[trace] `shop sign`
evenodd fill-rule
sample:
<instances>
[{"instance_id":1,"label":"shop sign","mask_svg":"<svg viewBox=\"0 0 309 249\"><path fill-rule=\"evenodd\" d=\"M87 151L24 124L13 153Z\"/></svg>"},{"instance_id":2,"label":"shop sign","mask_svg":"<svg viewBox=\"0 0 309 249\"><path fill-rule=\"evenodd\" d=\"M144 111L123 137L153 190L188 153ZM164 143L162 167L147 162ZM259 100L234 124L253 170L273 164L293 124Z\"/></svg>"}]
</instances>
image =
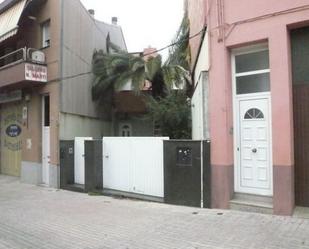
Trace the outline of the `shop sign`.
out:
<instances>
[{"instance_id":1,"label":"shop sign","mask_svg":"<svg viewBox=\"0 0 309 249\"><path fill-rule=\"evenodd\" d=\"M25 66L25 79L30 81L43 82L47 82L47 67L45 66L33 64L26 63Z\"/></svg>"},{"instance_id":2,"label":"shop sign","mask_svg":"<svg viewBox=\"0 0 309 249\"><path fill-rule=\"evenodd\" d=\"M19 101L22 99L22 91L20 90L15 90L17 91L13 91L5 93L0 93L0 104L6 103L10 102Z\"/></svg>"},{"instance_id":3,"label":"shop sign","mask_svg":"<svg viewBox=\"0 0 309 249\"><path fill-rule=\"evenodd\" d=\"M21 133L22 130L20 126L16 124L12 124L8 126L6 130L6 134L10 137L18 137Z\"/></svg>"}]
</instances>

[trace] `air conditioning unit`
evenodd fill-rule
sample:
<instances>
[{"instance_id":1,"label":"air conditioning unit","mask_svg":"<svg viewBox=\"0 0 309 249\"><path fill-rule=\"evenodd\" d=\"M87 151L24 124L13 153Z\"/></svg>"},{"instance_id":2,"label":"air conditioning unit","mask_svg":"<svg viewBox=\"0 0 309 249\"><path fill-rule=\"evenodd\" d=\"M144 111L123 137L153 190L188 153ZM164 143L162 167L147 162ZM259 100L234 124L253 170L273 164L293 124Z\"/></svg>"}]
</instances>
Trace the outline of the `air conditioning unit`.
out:
<instances>
[{"instance_id":1,"label":"air conditioning unit","mask_svg":"<svg viewBox=\"0 0 309 249\"><path fill-rule=\"evenodd\" d=\"M31 53L31 59L33 62L44 63L45 63L45 54L41 51L35 51Z\"/></svg>"}]
</instances>

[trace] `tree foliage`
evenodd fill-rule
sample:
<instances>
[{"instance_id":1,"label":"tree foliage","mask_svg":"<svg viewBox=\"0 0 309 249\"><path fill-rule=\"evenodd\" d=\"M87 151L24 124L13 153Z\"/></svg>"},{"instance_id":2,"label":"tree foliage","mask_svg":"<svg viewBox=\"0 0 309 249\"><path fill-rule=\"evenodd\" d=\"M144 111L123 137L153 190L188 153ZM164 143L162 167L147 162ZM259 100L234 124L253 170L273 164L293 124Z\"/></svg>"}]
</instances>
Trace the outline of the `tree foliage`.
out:
<instances>
[{"instance_id":1,"label":"tree foliage","mask_svg":"<svg viewBox=\"0 0 309 249\"><path fill-rule=\"evenodd\" d=\"M111 89L115 92L129 82L131 82L132 88L136 93L140 93L143 88L146 81L151 82L151 89L153 97L165 96L174 87L186 86L190 85L191 80L189 72L184 68L176 64L170 64L166 62L163 63L161 55L157 55L154 57L149 57L146 61L142 57L120 51L116 53L110 54L104 52L101 50L95 52L93 56L93 66L92 64L94 78L92 91L94 100L98 100L102 97L105 97L105 92Z\"/></svg>"},{"instance_id":2,"label":"tree foliage","mask_svg":"<svg viewBox=\"0 0 309 249\"><path fill-rule=\"evenodd\" d=\"M187 139L191 138L191 108L190 101L184 92L175 90L165 97L156 99L151 96L147 102L147 106L149 110L148 116L153 120L160 126L162 135L164 136L168 136L172 139Z\"/></svg>"},{"instance_id":3,"label":"tree foliage","mask_svg":"<svg viewBox=\"0 0 309 249\"><path fill-rule=\"evenodd\" d=\"M172 139L187 139L191 138L191 103L189 97L188 99L191 84L186 84L186 88L170 91L168 95L163 98L156 99L151 97L148 100L147 104L149 111L149 115L156 123L160 125L162 134L164 136L168 136ZM183 71L190 72L191 57L189 43L189 36L190 32L189 27L189 20L186 12L181 24L172 43L174 44L169 50L169 54L165 65L174 66L175 71L174 75L182 75ZM182 82L181 78L171 76L172 81Z\"/></svg>"},{"instance_id":4,"label":"tree foliage","mask_svg":"<svg viewBox=\"0 0 309 249\"><path fill-rule=\"evenodd\" d=\"M189 43L190 29L190 25L189 21L188 14L186 11L185 13L180 26L174 38L172 44L174 45L169 48L169 54L167 62L167 64L174 65L178 65L185 69L189 71L190 69L191 59L191 55Z\"/></svg>"}]
</instances>

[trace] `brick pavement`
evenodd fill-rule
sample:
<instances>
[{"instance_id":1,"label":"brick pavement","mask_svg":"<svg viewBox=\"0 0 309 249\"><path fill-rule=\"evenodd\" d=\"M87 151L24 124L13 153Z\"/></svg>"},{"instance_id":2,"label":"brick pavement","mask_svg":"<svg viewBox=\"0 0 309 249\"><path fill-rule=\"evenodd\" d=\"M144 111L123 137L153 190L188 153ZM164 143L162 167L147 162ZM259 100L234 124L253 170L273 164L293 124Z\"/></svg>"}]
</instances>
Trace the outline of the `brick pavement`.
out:
<instances>
[{"instance_id":1,"label":"brick pavement","mask_svg":"<svg viewBox=\"0 0 309 249\"><path fill-rule=\"evenodd\" d=\"M43 249L94 249L117 248L128 249L141 248L146 249L153 248L198 249L202 248L213 249L225 248L229 249L238 248L245 249L252 248L263 249L261 248L278 249L309 248L309 219L291 218L232 211L212 210L183 207L147 202L89 195L22 184L15 178L0 176L0 248Z\"/></svg>"}]
</instances>

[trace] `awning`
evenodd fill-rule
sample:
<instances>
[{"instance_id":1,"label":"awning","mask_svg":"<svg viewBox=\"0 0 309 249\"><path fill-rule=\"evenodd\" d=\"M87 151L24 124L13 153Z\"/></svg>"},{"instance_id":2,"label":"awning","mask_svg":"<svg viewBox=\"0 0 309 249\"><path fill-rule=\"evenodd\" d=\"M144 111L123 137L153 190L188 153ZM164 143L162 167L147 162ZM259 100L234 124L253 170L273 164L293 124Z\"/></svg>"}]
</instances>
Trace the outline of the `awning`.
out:
<instances>
[{"instance_id":1,"label":"awning","mask_svg":"<svg viewBox=\"0 0 309 249\"><path fill-rule=\"evenodd\" d=\"M18 30L18 23L20 19L22 13L25 7L26 1L28 0L22 0L17 3L4 12L0 14L0 42L1 42L10 37L16 34Z\"/></svg>"}]
</instances>

